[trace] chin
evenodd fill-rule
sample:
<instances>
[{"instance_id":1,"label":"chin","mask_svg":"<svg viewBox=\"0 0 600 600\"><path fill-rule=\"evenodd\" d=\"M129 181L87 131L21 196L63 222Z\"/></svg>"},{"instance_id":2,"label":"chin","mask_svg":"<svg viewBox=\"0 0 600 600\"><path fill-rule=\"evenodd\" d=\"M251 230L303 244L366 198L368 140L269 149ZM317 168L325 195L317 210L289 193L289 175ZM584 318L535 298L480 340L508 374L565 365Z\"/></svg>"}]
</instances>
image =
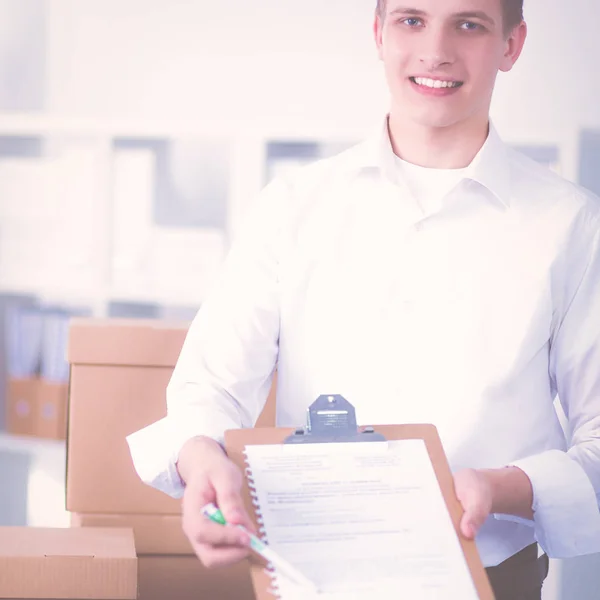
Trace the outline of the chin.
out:
<instances>
[{"instance_id":1,"label":"chin","mask_svg":"<svg viewBox=\"0 0 600 600\"><path fill-rule=\"evenodd\" d=\"M427 128L447 128L456 125L465 120L465 119L458 115L454 114L423 114L419 115L415 115L413 119L412 119L414 123Z\"/></svg>"}]
</instances>

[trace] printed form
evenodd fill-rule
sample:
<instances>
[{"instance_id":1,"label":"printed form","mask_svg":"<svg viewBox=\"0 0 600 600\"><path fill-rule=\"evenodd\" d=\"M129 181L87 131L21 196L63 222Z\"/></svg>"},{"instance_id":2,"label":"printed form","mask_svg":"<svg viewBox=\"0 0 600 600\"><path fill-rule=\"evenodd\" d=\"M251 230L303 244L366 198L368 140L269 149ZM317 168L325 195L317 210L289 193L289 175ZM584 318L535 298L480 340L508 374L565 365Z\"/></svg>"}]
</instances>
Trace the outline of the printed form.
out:
<instances>
[{"instance_id":1,"label":"printed form","mask_svg":"<svg viewBox=\"0 0 600 600\"><path fill-rule=\"evenodd\" d=\"M320 592L315 593L275 572L273 584L282 599L360 600L378 598L408 598L412 600L429 600L447 598L478 599L477 592L423 440L418 439L381 442L288 444L246 446L249 478L252 482L257 509L268 545L315 583Z\"/></svg>"}]
</instances>

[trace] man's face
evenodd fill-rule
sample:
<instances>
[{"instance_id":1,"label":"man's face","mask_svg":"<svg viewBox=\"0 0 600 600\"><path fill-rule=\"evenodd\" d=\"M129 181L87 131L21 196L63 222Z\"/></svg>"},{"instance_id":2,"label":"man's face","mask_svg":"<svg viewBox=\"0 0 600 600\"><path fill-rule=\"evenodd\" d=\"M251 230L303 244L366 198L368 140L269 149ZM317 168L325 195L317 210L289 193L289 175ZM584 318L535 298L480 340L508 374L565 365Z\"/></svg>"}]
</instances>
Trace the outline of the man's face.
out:
<instances>
[{"instance_id":1,"label":"man's face","mask_svg":"<svg viewBox=\"0 0 600 600\"><path fill-rule=\"evenodd\" d=\"M396 116L427 127L447 127L479 117L487 117L498 70L509 71L516 61L524 43L526 30L524 25L518 28L507 38L504 28L501 0L388 0L384 18L375 18L375 34L380 58L383 62Z\"/></svg>"}]
</instances>

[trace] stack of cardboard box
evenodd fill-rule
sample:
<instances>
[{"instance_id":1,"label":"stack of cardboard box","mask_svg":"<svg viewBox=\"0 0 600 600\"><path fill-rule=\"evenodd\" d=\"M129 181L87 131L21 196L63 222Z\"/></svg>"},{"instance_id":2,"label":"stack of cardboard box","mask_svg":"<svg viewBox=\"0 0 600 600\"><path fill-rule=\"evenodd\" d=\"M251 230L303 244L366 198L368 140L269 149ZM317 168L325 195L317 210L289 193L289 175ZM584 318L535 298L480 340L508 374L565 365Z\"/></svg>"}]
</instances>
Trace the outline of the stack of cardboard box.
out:
<instances>
[{"instance_id":1,"label":"stack of cardboard box","mask_svg":"<svg viewBox=\"0 0 600 600\"><path fill-rule=\"evenodd\" d=\"M9 377L7 384L6 399L6 429L8 433L15 435L30 436L48 439L62 440L66 439L68 384L49 381L38 376L29 377Z\"/></svg>"},{"instance_id":2,"label":"stack of cardboard box","mask_svg":"<svg viewBox=\"0 0 600 600\"><path fill-rule=\"evenodd\" d=\"M75 319L71 322L68 355L71 366L67 455L67 510L71 511L73 527L125 527L133 529L139 569L139 600L188 599L253 600L254 595L246 563L225 569L209 570L203 568L182 531L180 502L142 483L134 469L126 439L128 435L164 417L166 413L165 390L180 352L189 324L168 324L160 321ZM274 395L273 391L258 425L274 425Z\"/></svg>"}]
</instances>

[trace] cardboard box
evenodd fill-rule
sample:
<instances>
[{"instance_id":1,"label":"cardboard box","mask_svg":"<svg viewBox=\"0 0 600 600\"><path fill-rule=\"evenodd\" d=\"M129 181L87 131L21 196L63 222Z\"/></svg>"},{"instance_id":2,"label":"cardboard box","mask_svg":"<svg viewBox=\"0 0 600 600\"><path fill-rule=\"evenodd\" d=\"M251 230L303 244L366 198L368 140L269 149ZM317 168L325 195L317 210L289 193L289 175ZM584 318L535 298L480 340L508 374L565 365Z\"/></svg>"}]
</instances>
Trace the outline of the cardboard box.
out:
<instances>
[{"instance_id":1,"label":"cardboard box","mask_svg":"<svg viewBox=\"0 0 600 600\"><path fill-rule=\"evenodd\" d=\"M138 560L136 556L132 531L127 529L86 529L15 527L0 527L0 598L25 599L70 599L133 600L137 599L138 577Z\"/></svg>"},{"instance_id":2,"label":"cardboard box","mask_svg":"<svg viewBox=\"0 0 600 600\"><path fill-rule=\"evenodd\" d=\"M177 515L181 513L181 502L142 483L134 468L126 439L128 435L166 416L165 392L189 327L189 323L170 323L158 320L98 319L79 319L71 320L68 350L68 357L71 367L67 456L67 511L91 514ZM274 425L274 391L260 420L261 425Z\"/></svg>"},{"instance_id":3,"label":"cardboard box","mask_svg":"<svg viewBox=\"0 0 600 600\"><path fill-rule=\"evenodd\" d=\"M8 379L6 416L8 433L49 439L62 440L66 439L67 417L68 384L62 384L49 382L37 377L23 379Z\"/></svg>"},{"instance_id":4,"label":"cardboard box","mask_svg":"<svg viewBox=\"0 0 600 600\"><path fill-rule=\"evenodd\" d=\"M182 519L180 515L133 515L93 514L71 513L71 527L105 527L132 528L134 536L137 555L195 555L192 547L182 529Z\"/></svg>"},{"instance_id":5,"label":"cardboard box","mask_svg":"<svg viewBox=\"0 0 600 600\"><path fill-rule=\"evenodd\" d=\"M245 561L231 567L209 570L204 567L196 556L139 556L139 600L256 600L250 576L248 563Z\"/></svg>"},{"instance_id":6,"label":"cardboard box","mask_svg":"<svg viewBox=\"0 0 600 600\"><path fill-rule=\"evenodd\" d=\"M67 422L67 414L68 384L55 383L46 381L41 379L38 386L38 396L35 408L35 412L34 435L41 438L60 440L66 440Z\"/></svg>"},{"instance_id":7,"label":"cardboard box","mask_svg":"<svg viewBox=\"0 0 600 600\"><path fill-rule=\"evenodd\" d=\"M36 377L23 379L9 378L7 384L6 421L7 432L14 435L21 435L30 436L35 435L37 425L38 399L40 380Z\"/></svg>"},{"instance_id":8,"label":"cardboard box","mask_svg":"<svg viewBox=\"0 0 600 600\"><path fill-rule=\"evenodd\" d=\"M166 413L165 391L187 332L188 324L169 324L155 320L95 319L72 319L69 333L68 358L71 365L67 462L67 510L80 513L180 514L180 502L144 484L135 471L126 441L128 435L164 417Z\"/></svg>"}]
</instances>

